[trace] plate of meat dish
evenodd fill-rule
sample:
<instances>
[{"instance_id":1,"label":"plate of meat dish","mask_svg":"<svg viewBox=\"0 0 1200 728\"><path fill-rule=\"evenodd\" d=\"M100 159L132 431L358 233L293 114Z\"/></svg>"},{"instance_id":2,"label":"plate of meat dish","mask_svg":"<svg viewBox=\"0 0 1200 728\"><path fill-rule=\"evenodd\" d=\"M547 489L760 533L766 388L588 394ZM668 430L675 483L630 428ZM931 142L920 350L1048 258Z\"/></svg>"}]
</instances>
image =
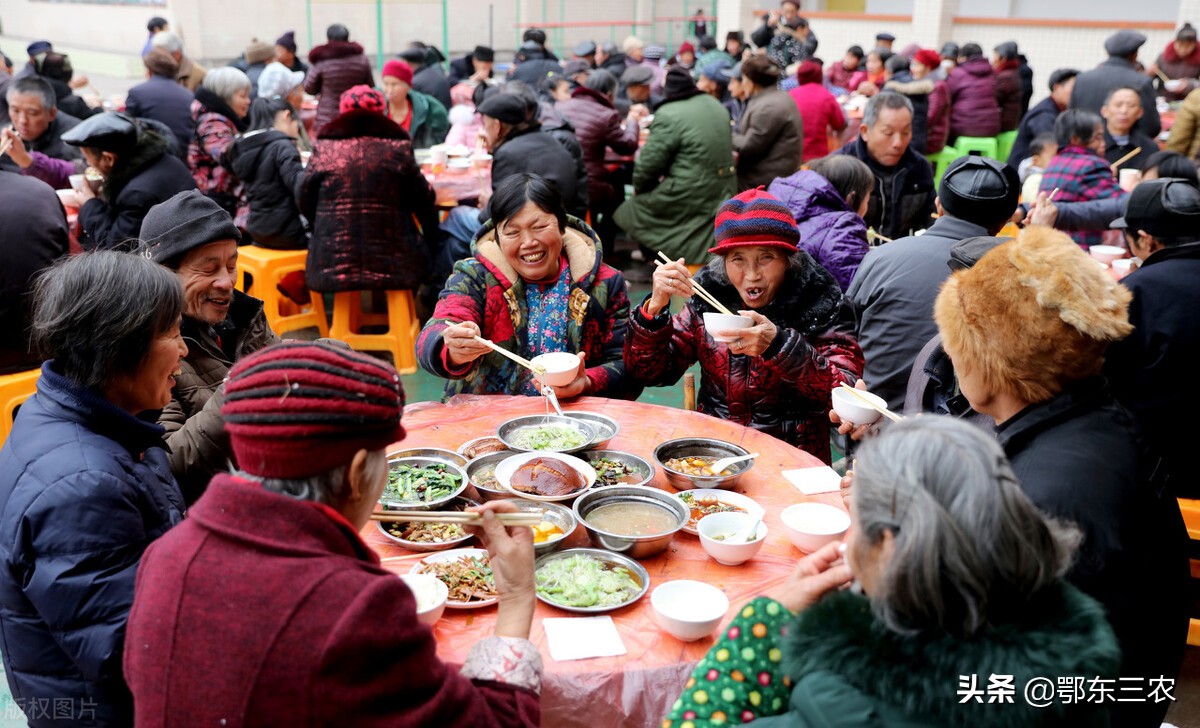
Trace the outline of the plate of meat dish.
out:
<instances>
[{"instance_id":1,"label":"plate of meat dish","mask_svg":"<svg viewBox=\"0 0 1200 728\"><path fill-rule=\"evenodd\" d=\"M499 602L487 550L475 548L462 548L430 554L414 566L410 573L431 574L447 585L449 593L446 607L458 609L472 609L485 607Z\"/></svg>"},{"instance_id":2,"label":"plate of meat dish","mask_svg":"<svg viewBox=\"0 0 1200 728\"><path fill-rule=\"evenodd\" d=\"M513 455L496 465L495 476L500 486L519 497L540 501L565 501L577 496L592 486L596 481L597 475L595 469L580 458L556 453L529 452Z\"/></svg>"},{"instance_id":3,"label":"plate of meat dish","mask_svg":"<svg viewBox=\"0 0 1200 728\"><path fill-rule=\"evenodd\" d=\"M687 506L690 512L689 522L681 529L686 533L697 535L697 522L708 515L723 512L743 512L760 517L766 512L757 502L746 496L732 491L714 489L694 489L673 494Z\"/></svg>"}]
</instances>

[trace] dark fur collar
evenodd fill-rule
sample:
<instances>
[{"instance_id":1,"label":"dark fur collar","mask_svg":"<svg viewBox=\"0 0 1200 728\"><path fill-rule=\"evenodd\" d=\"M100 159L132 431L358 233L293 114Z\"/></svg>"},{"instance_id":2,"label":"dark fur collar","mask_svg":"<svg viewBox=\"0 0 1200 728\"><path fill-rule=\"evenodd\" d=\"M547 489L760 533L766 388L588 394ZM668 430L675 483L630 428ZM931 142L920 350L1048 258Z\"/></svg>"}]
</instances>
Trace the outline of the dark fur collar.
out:
<instances>
[{"instance_id":1,"label":"dark fur collar","mask_svg":"<svg viewBox=\"0 0 1200 728\"><path fill-rule=\"evenodd\" d=\"M136 145L127 159L119 159L112 173L105 180L103 187L104 197L110 204L116 201L127 184L145 169L157 161L170 150L170 141L155 130L147 127L142 127Z\"/></svg>"},{"instance_id":2,"label":"dark fur collar","mask_svg":"<svg viewBox=\"0 0 1200 728\"><path fill-rule=\"evenodd\" d=\"M351 111L338 115L321 129L321 139L343 139L359 137L375 137L387 139L410 140L409 134L399 125L381 114L360 109Z\"/></svg>"},{"instance_id":3,"label":"dark fur collar","mask_svg":"<svg viewBox=\"0 0 1200 728\"><path fill-rule=\"evenodd\" d=\"M776 324L794 329L804 337L827 330L837 322L843 303L843 294L835 279L805 251L798 251L803 259L803 269L797 273L789 273L774 300L759 312ZM719 301L733 312L745 308L739 293L731 284L718 282L711 268L706 266L695 274L695 279ZM690 304L700 313L716 311L699 297L693 297Z\"/></svg>"},{"instance_id":4,"label":"dark fur collar","mask_svg":"<svg viewBox=\"0 0 1200 728\"><path fill-rule=\"evenodd\" d=\"M362 46L356 42L344 41L331 41L322 45L318 45L311 50L309 56L309 62L315 64L323 61L365 54Z\"/></svg>"},{"instance_id":5,"label":"dark fur collar","mask_svg":"<svg viewBox=\"0 0 1200 728\"><path fill-rule=\"evenodd\" d=\"M248 124L245 119L239 118L225 100L202 86L195 90L195 98L204 108L205 112L218 114L225 117L237 128L238 132L245 132Z\"/></svg>"}]
</instances>

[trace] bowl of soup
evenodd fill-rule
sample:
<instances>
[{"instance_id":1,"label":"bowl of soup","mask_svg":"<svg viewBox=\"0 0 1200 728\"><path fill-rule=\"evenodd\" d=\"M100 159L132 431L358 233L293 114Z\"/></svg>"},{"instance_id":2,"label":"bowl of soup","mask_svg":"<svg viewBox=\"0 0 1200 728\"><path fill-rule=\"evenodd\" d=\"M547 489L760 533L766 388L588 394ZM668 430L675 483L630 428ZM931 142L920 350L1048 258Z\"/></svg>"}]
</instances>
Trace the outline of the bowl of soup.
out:
<instances>
[{"instance_id":1,"label":"bowl of soup","mask_svg":"<svg viewBox=\"0 0 1200 728\"><path fill-rule=\"evenodd\" d=\"M666 549L677 533L688 523L690 512L683 503L666 492L653 487L630 485L615 485L588 491L575 500L573 509L577 522L583 525L593 545L638 559L653 556Z\"/></svg>"}]
</instances>

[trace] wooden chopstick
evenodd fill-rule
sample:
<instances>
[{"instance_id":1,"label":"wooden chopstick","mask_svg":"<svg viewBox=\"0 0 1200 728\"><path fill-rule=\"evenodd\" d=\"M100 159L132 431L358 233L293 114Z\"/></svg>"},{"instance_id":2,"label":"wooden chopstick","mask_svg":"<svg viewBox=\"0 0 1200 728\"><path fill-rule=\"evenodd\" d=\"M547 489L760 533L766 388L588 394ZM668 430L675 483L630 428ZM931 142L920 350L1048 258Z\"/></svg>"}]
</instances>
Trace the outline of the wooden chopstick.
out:
<instances>
[{"instance_id":1,"label":"wooden chopstick","mask_svg":"<svg viewBox=\"0 0 1200 728\"><path fill-rule=\"evenodd\" d=\"M1139 145L1133 150L1110 165L1110 168L1115 171L1119 166L1141 153L1142 149Z\"/></svg>"},{"instance_id":2,"label":"wooden chopstick","mask_svg":"<svg viewBox=\"0 0 1200 728\"><path fill-rule=\"evenodd\" d=\"M480 336L475 336L474 340L487 346L496 352L512 360L522 366L537 374L544 374L546 370L542 367L534 364L528 360L500 346L489 340Z\"/></svg>"},{"instance_id":3,"label":"wooden chopstick","mask_svg":"<svg viewBox=\"0 0 1200 728\"><path fill-rule=\"evenodd\" d=\"M429 553L421 552L402 556L388 557L379 559L381 563L385 563L416 559L422 559L429 556Z\"/></svg>"},{"instance_id":4,"label":"wooden chopstick","mask_svg":"<svg viewBox=\"0 0 1200 728\"><path fill-rule=\"evenodd\" d=\"M899 421L903 419L901 416L891 411L887 407L882 407L863 395L859 390L842 382L839 386L844 389L849 390L860 402L885 416L893 421Z\"/></svg>"},{"instance_id":5,"label":"wooden chopstick","mask_svg":"<svg viewBox=\"0 0 1200 728\"><path fill-rule=\"evenodd\" d=\"M1158 77L1165 83L1173 79L1171 79L1167 76L1161 70L1156 68L1155 72Z\"/></svg>"},{"instance_id":6,"label":"wooden chopstick","mask_svg":"<svg viewBox=\"0 0 1200 728\"><path fill-rule=\"evenodd\" d=\"M3 156L8 150L11 147L12 143L11 139L5 138L0 144L0 156Z\"/></svg>"},{"instance_id":7,"label":"wooden chopstick","mask_svg":"<svg viewBox=\"0 0 1200 728\"><path fill-rule=\"evenodd\" d=\"M1060 189L1061 188L1055 187L1048 197L1049 202L1053 202Z\"/></svg>"},{"instance_id":8,"label":"wooden chopstick","mask_svg":"<svg viewBox=\"0 0 1200 728\"><path fill-rule=\"evenodd\" d=\"M444 523L451 524L469 525L480 524L483 515L473 512L404 511L373 512L370 519L385 522ZM502 524L516 526L523 525L532 526L542 522L545 518L541 512L530 512L526 513L503 513L495 514Z\"/></svg>"},{"instance_id":9,"label":"wooden chopstick","mask_svg":"<svg viewBox=\"0 0 1200 728\"><path fill-rule=\"evenodd\" d=\"M723 314L731 316L738 316L724 306L698 283L692 277L693 288L703 299ZM670 263L674 262L670 258L660 251L657 253L664 263Z\"/></svg>"}]
</instances>

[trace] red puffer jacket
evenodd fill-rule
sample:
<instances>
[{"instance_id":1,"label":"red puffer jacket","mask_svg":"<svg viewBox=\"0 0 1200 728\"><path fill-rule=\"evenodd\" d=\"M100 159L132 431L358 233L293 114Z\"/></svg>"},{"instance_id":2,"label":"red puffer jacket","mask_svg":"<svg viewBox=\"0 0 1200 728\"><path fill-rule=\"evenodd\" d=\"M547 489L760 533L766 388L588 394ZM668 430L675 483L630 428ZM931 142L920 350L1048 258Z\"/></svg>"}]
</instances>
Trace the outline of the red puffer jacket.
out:
<instances>
[{"instance_id":1,"label":"red puffer jacket","mask_svg":"<svg viewBox=\"0 0 1200 728\"><path fill-rule=\"evenodd\" d=\"M1000 107L997 103L996 76L991 64L986 58L978 57L965 62L952 71L946 82L951 101L950 122L951 141L960 136L977 137L994 137L1001 131Z\"/></svg>"},{"instance_id":2,"label":"red puffer jacket","mask_svg":"<svg viewBox=\"0 0 1200 728\"><path fill-rule=\"evenodd\" d=\"M626 155L637 152L639 129L637 123L624 123L612 102L605 95L583 86L573 90L571 99L557 103L556 107L570 122L581 145L588 178L588 200L593 209L604 209L605 204L620 201L612 174L605 168L604 161L606 148L611 147L616 153Z\"/></svg>"},{"instance_id":3,"label":"red puffer jacket","mask_svg":"<svg viewBox=\"0 0 1200 728\"><path fill-rule=\"evenodd\" d=\"M363 84L374 87L374 79L370 63L359 44L351 42L332 41L315 47L310 51L309 58L311 65L304 82L304 89L307 93L319 96L317 112L312 130L313 138L317 137L325 125L338 115L341 94L353 86Z\"/></svg>"},{"instance_id":4,"label":"red puffer jacket","mask_svg":"<svg viewBox=\"0 0 1200 728\"><path fill-rule=\"evenodd\" d=\"M802 270L788 273L775 300L759 311L779 328L773 342L759 358L734 354L726 344L717 342L705 331L702 314L714 310L698 298L693 298L681 313L669 318L666 311L649 320L639 307L631 313L624 353L627 374L650 386L670 386L697 360L703 369L697 405L697 411L760 430L793 444L825 462L830 462L828 411L831 407L831 391L843 382L853 384L861 375L864 361L861 349L850 333L850 313L835 279L802 250ZM694 279L732 311L745 308L736 289L727 283L718 283L710 265L698 272Z\"/></svg>"}]
</instances>

